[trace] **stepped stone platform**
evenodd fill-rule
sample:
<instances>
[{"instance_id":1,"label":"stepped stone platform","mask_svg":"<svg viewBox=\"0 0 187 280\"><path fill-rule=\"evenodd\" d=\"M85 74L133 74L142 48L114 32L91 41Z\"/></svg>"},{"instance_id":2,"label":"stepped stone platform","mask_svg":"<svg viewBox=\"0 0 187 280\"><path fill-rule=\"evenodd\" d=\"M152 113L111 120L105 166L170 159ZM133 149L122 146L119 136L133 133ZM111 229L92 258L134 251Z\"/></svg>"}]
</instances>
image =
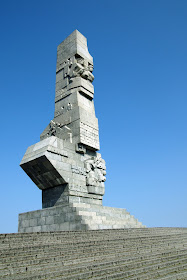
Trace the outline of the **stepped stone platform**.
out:
<instances>
[{"instance_id":1,"label":"stepped stone platform","mask_svg":"<svg viewBox=\"0 0 187 280\"><path fill-rule=\"evenodd\" d=\"M124 209L103 206L91 204L79 203L70 203L63 206L58 206L30 212L19 214L19 226L18 231L21 232L57 231L62 230L62 231L77 230L91 230L106 229L129 228L135 228L144 227L141 222L140 222L132 215Z\"/></svg>"},{"instance_id":2,"label":"stepped stone platform","mask_svg":"<svg viewBox=\"0 0 187 280\"><path fill-rule=\"evenodd\" d=\"M121 229L85 231L47 232L8 234L0 234L0 255L1 259L0 266L0 279L7 280L35 280L39 279L58 280L74 280L93 279L98 280L105 279L152 280L152 279L167 280L187 279L187 228L133 228L129 229Z\"/></svg>"}]
</instances>

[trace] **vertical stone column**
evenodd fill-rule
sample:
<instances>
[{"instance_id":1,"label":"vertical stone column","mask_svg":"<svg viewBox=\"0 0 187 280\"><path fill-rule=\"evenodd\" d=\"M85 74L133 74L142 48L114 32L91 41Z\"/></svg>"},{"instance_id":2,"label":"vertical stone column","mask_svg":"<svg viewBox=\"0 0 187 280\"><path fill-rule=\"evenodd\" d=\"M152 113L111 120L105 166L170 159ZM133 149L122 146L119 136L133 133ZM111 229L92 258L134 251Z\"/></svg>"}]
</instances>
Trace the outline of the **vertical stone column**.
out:
<instances>
[{"instance_id":1,"label":"vertical stone column","mask_svg":"<svg viewBox=\"0 0 187 280\"><path fill-rule=\"evenodd\" d=\"M98 121L95 115L95 111L93 99L94 93L94 88L92 84L94 77L92 73L93 69L93 57L88 53L87 40L79 31L76 30L60 44L57 49L56 83L55 104L55 110L54 117L40 136L40 142L28 148L28 149L21 163L21 166L29 176L42 191L42 202L43 208L67 204L71 202L81 202L95 204L102 204L102 197L104 194L104 185L106 170L105 163L101 156L97 151L100 149L98 127Z\"/></svg>"}]
</instances>

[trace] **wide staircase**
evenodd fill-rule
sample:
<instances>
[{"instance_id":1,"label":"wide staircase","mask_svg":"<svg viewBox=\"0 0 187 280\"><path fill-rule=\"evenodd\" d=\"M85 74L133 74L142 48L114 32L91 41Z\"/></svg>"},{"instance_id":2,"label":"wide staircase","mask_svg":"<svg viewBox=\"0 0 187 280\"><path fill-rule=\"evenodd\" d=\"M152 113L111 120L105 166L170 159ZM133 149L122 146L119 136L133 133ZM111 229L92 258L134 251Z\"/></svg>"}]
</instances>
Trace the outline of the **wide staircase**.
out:
<instances>
[{"instance_id":1,"label":"wide staircase","mask_svg":"<svg viewBox=\"0 0 187 280\"><path fill-rule=\"evenodd\" d=\"M61 279L64 280L74 280L93 279L97 280L106 279L127 279L131 280L158 279L168 280L187 279L187 228L133 228L129 229L120 229L84 231L48 232L32 233L0 234L0 280L46 279L55 280Z\"/></svg>"}]
</instances>

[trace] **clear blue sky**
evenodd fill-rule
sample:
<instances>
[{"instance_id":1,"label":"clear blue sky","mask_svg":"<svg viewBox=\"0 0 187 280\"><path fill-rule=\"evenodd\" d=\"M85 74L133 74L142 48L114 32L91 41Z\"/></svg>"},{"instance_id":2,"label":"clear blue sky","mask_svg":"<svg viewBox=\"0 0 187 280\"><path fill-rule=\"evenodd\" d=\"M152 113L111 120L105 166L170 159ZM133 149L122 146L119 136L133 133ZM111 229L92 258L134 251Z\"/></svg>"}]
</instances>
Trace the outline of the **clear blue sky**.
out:
<instances>
[{"instance_id":1,"label":"clear blue sky","mask_svg":"<svg viewBox=\"0 0 187 280\"><path fill-rule=\"evenodd\" d=\"M73 0L69 1L57 0L8 1L2 0L0 6L0 47L1 139L1 169L0 176L1 196L0 211L0 233L17 232L18 213L41 209L41 192L19 166L27 147L39 141L40 134L53 117L54 110L56 54L57 45L77 28L87 38L89 50L94 59L94 72L95 100L96 114L99 120L101 149L102 156L106 160L107 170L106 192L103 205L125 208L147 226L187 226L187 83L187 0L128 0L104 1Z\"/></svg>"}]
</instances>

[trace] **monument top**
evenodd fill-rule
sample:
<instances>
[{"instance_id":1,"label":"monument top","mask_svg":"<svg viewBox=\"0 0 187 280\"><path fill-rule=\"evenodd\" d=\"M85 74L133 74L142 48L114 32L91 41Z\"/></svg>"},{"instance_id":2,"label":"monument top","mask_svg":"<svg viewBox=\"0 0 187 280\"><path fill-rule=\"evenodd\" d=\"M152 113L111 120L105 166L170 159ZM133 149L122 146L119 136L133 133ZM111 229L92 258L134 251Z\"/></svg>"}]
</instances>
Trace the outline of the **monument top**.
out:
<instances>
[{"instance_id":1,"label":"monument top","mask_svg":"<svg viewBox=\"0 0 187 280\"><path fill-rule=\"evenodd\" d=\"M75 30L61 43L58 45L57 50L57 65L56 72L60 71L64 62L75 55L82 57L86 60L91 64L93 65L93 59L91 55L89 54L87 44L87 39L77 30Z\"/></svg>"}]
</instances>

